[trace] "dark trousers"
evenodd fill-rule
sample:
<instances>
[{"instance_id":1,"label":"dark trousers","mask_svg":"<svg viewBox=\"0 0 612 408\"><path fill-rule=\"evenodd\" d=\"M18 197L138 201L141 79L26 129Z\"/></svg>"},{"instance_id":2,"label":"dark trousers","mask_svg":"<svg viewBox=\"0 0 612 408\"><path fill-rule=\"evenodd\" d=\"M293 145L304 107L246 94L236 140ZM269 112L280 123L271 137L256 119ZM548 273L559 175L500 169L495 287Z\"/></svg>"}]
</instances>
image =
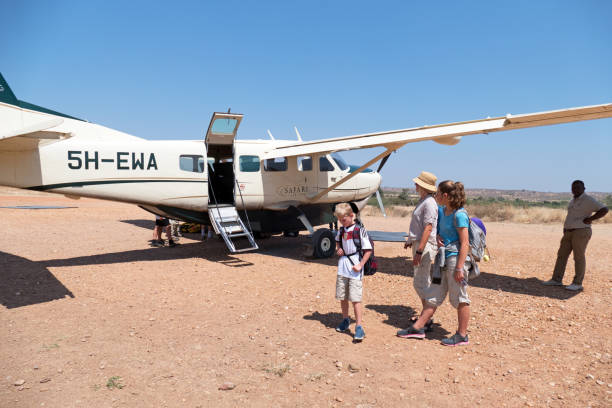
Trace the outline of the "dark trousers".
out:
<instances>
[{"instance_id":1,"label":"dark trousers","mask_svg":"<svg viewBox=\"0 0 612 408\"><path fill-rule=\"evenodd\" d=\"M562 238L560 242L560 246L558 251L552 279L556 281L561 282L563 278L570 253L573 253L575 268L575 276L573 280L573 284L581 285L584 278L586 266L586 259L585 255L587 246L592 234L591 228L582 228L571 230L565 230Z\"/></svg>"}]
</instances>

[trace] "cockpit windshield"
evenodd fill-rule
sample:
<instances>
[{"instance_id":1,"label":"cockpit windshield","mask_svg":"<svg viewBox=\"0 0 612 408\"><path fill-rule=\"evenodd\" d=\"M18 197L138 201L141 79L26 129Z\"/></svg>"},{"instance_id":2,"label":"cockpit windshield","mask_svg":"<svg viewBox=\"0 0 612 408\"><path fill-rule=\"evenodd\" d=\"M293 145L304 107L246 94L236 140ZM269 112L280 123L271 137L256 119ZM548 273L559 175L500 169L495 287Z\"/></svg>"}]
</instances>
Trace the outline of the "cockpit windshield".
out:
<instances>
[{"instance_id":1,"label":"cockpit windshield","mask_svg":"<svg viewBox=\"0 0 612 408\"><path fill-rule=\"evenodd\" d=\"M349 166L345 161L340 155L339 153L335 152L336 153L332 153L331 156L341 170L343 171L349 168Z\"/></svg>"}]
</instances>

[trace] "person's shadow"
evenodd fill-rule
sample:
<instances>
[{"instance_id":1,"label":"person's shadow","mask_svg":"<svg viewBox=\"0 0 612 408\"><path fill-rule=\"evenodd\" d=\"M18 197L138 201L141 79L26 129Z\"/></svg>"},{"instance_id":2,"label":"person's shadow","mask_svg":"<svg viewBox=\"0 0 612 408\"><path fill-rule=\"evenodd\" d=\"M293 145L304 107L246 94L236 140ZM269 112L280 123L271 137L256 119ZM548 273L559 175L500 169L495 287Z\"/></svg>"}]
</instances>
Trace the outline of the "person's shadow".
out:
<instances>
[{"instance_id":1,"label":"person's shadow","mask_svg":"<svg viewBox=\"0 0 612 408\"><path fill-rule=\"evenodd\" d=\"M579 291L570 291L561 286L543 286L541 280L534 277L519 278L517 277L496 274L490 271L490 264L482 262L480 264L481 272L480 276L469 281L469 286L473 287L514 293L537 297L545 297L563 300L571 298L580 293ZM381 257L377 256L378 264L378 269L377 273L410 277L414 277L414 271L411 258L405 256L385 257Z\"/></svg>"},{"instance_id":2,"label":"person's shadow","mask_svg":"<svg viewBox=\"0 0 612 408\"><path fill-rule=\"evenodd\" d=\"M400 330L406 328L410 325L412 320L418 317L415 310L411 306L397 305L366 305L366 308L376 311L378 313L386 315L388 317L382 322ZM435 315L434 317L434 322L432 326L432 331L427 333L427 338L440 340L447 337L450 333L449 331L443 328L440 324L435 321Z\"/></svg>"},{"instance_id":3,"label":"person's shadow","mask_svg":"<svg viewBox=\"0 0 612 408\"><path fill-rule=\"evenodd\" d=\"M316 311L311 314L302 316L304 320L311 320L318 321L322 324L329 329L334 329L339 325L342 320L342 314L337 312L330 312L322 314ZM341 334L344 334L353 337L352 331L346 331ZM355 323L353 319L351 319L351 323Z\"/></svg>"}]
</instances>

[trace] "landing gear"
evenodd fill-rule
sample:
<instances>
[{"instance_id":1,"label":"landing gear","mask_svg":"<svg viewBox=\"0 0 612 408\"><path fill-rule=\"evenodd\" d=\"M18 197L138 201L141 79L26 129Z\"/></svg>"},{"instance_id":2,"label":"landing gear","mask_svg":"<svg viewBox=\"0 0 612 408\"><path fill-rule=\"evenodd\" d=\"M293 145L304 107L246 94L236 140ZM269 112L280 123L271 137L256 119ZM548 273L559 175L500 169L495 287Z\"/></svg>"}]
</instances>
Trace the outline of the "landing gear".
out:
<instances>
[{"instance_id":1,"label":"landing gear","mask_svg":"<svg viewBox=\"0 0 612 408\"><path fill-rule=\"evenodd\" d=\"M335 250L335 235L331 230L324 228L325 229L320 229L314 232L313 236L314 256L317 258L329 258L334 254Z\"/></svg>"},{"instance_id":2,"label":"landing gear","mask_svg":"<svg viewBox=\"0 0 612 408\"><path fill-rule=\"evenodd\" d=\"M286 237L296 237L299 235L299 231L297 230L286 230L283 232L283 236Z\"/></svg>"}]
</instances>

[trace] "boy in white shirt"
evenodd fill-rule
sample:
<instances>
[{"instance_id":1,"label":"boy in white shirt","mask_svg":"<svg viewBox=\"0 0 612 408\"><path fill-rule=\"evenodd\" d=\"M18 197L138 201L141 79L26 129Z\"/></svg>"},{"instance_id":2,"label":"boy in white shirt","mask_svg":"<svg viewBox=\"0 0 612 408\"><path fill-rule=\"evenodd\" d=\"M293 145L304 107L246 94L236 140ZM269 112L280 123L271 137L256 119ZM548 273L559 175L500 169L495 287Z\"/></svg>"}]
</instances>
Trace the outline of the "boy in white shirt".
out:
<instances>
[{"instance_id":1,"label":"boy in white shirt","mask_svg":"<svg viewBox=\"0 0 612 408\"><path fill-rule=\"evenodd\" d=\"M366 336L362 326L362 309L361 305L363 288L362 290L363 267L371 255L372 251L370 240L365 230L355 224L355 215L349 203L341 203L336 205L334 214L342 226L339 230L336 239L336 252L339 257L336 287L336 299L341 300L341 305L343 320L335 329L340 333L348 330L350 325L349 310L349 301L353 303L356 325L354 339L359 342ZM360 249L356 246L355 241L360 242Z\"/></svg>"}]
</instances>

